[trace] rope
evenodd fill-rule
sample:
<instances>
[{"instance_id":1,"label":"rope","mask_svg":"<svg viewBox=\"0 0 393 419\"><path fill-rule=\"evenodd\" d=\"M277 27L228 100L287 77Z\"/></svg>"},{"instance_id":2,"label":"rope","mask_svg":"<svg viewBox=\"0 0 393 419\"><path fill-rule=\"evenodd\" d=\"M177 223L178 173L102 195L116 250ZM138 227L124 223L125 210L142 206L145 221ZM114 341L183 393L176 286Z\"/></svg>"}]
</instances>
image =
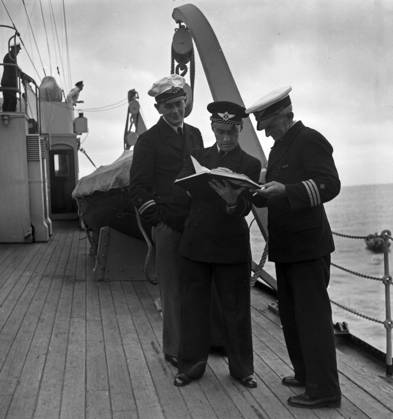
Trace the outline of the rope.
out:
<instances>
[{"instance_id":1,"label":"rope","mask_svg":"<svg viewBox=\"0 0 393 419\"><path fill-rule=\"evenodd\" d=\"M48 53L49 63L50 73L52 76L52 61L51 57L49 41L47 29L45 20L43 8L42 4L42 0L39 0L40 6L41 15L43 23L44 30L45 34L47 47Z\"/></svg>"},{"instance_id":2,"label":"rope","mask_svg":"<svg viewBox=\"0 0 393 419\"><path fill-rule=\"evenodd\" d=\"M70 85L72 84L71 65L70 61L69 48L68 34L67 23L66 15L65 4L64 0L62 2L63 16L64 28L66 44L66 54L68 73L68 77Z\"/></svg>"},{"instance_id":3,"label":"rope","mask_svg":"<svg viewBox=\"0 0 393 419\"><path fill-rule=\"evenodd\" d=\"M4 0L1 0L2 3L10 20L12 24L15 29L15 31L16 29L17 31L16 26L13 20L5 3ZM19 32L18 30L17 32Z\"/></svg>"},{"instance_id":4,"label":"rope","mask_svg":"<svg viewBox=\"0 0 393 419\"><path fill-rule=\"evenodd\" d=\"M58 32L54 10L52 0L49 0L50 11L50 15L52 24L52 28L53 26L54 30L52 33L54 32L55 36L55 40L57 45L57 51L60 64L61 74L61 76L63 79L64 86L68 89L70 87L67 82L65 78L64 71L64 66L62 54ZM57 70L60 78L60 72L57 65Z\"/></svg>"},{"instance_id":5,"label":"rope","mask_svg":"<svg viewBox=\"0 0 393 419\"><path fill-rule=\"evenodd\" d=\"M23 46L28 57L30 62L32 65L38 77L39 79L40 77L40 75L33 61L30 56L26 47L21 37L20 38L20 33L16 26L14 21L11 16L9 11L4 1L5 0L1 0L2 3L11 22L15 31L16 31L16 35L19 36L20 41Z\"/></svg>"},{"instance_id":6,"label":"rope","mask_svg":"<svg viewBox=\"0 0 393 419\"><path fill-rule=\"evenodd\" d=\"M382 278L371 276L354 271L351 270L331 262L331 265L348 273L350 273L356 276L361 277L367 279L378 281L382 281Z\"/></svg>"},{"instance_id":7,"label":"rope","mask_svg":"<svg viewBox=\"0 0 393 419\"><path fill-rule=\"evenodd\" d=\"M111 104L105 105L99 107L85 108L82 110L85 112L97 112L107 110L111 110L120 107L124 105L128 102L126 98L125 99L121 99L121 100Z\"/></svg>"},{"instance_id":8,"label":"rope","mask_svg":"<svg viewBox=\"0 0 393 419\"><path fill-rule=\"evenodd\" d=\"M344 310L349 312L360 317L373 322L385 325L385 322L371 317L366 315L362 314L359 312L343 305L332 300L330 300L332 304L333 304L343 309Z\"/></svg>"},{"instance_id":9,"label":"rope","mask_svg":"<svg viewBox=\"0 0 393 419\"><path fill-rule=\"evenodd\" d=\"M44 65L37 42L34 32L33 27L31 23L30 17L26 7L25 0L21 0L23 5L27 20L31 31L36 49L38 54L43 71L45 76L46 76L46 72L44 66Z\"/></svg>"},{"instance_id":10,"label":"rope","mask_svg":"<svg viewBox=\"0 0 393 419\"><path fill-rule=\"evenodd\" d=\"M254 273L251 277L250 282L250 286L254 286L258 278L263 270L263 268L266 262L268 255L268 244L266 241L265 245L259 264L255 264L253 268Z\"/></svg>"},{"instance_id":11,"label":"rope","mask_svg":"<svg viewBox=\"0 0 393 419\"><path fill-rule=\"evenodd\" d=\"M80 109L84 112L92 113L97 112L104 112L114 110L125 106L126 104L126 102L124 102L110 107L94 108L82 108Z\"/></svg>"},{"instance_id":12,"label":"rope","mask_svg":"<svg viewBox=\"0 0 393 419\"><path fill-rule=\"evenodd\" d=\"M332 231L332 234L341 237L355 239L366 239L367 237L368 236L363 236L351 235L335 232Z\"/></svg>"}]
</instances>

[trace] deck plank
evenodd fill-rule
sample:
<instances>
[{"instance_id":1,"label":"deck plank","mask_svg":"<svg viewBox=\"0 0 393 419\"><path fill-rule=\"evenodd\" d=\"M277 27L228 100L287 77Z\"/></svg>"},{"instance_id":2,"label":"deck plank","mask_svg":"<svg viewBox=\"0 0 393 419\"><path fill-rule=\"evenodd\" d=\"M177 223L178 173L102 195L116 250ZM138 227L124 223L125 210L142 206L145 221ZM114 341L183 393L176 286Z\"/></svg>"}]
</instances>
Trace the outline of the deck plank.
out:
<instances>
[{"instance_id":1,"label":"deck plank","mask_svg":"<svg viewBox=\"0 0 393 419\"><path fill-rule=\"evenodd\" d=\"M111 406L109 394L109 386L107 365L105 348L99 297L99 284L91 280L93 274L86 270L87 276L86 301L86 418L91 419L105 419L111 416Z\"/></svg>"},{"instance_id":2,"label":"deck plank","mask_svg":"<svg viewBox=\"0 0 393 419\"><path fill-rule=\"evenodd\" d=\"M126 292L128 306L133 315L135 326L138 332L146 360L148 364L157 394L165 417L175 419L190 418L191 416L180 390L171 384L175 373L174 368L164 361L161 353L160 340L156 336L151 322L152 318L160 319L159 315L155 309L153 301L149 298L144 283L124 283L123 286Z\"/></svg>"},{"instance_id":3,"label":"deck plank","mask_svg":"<svg viewBox=\"0 0 393 419\"><path fill-rule=\"evenodd\" d=\"M99 294L101 305L102 320L104 333L104 338L108 369L109 384L112 412L127 412L130 418L137 417L137 409L132 389L123 347L114 309L110 283L101 282L99 289Z\"/></svg>"},{"instance_id":4,"label":"deck plank","mask_svg":"<svg viewBox=\"0 0 393 419\"><path fill-rule=\"evenodd\" d=\"M33 247L27 251L28 255L22 255L22 257L18 257L19 262L16 266L12 266L9 271L5 272L4 275L7 279L4 283L0 291L0 330L2 329L12 311L21 295L24 291L36 266L38 266L40 262L40 257L35 257L40 255L40 249L44 250L42 246L38 246L33 249Z\"/></svg>"},{"instance_id":5,"label":"deck plank","mask_svg":"<svg viewBox=\"0 0 393 419\"><path fill-rule=\"evenodd\" d=\"M66 360L60 417L66 419L70 419L84 416L86 408L85 385L86 345L86 277L81 277L80 272L84 272L84 268L86 264L84 256L84 244L81 240L81 235L78 231L74 237L74 243L73 250L77 249L76 254L72 253L72 259L76 261L72 264L73 270L70 274L70 278L66 277L65 280L70 280L75 281L73 292L69 338Z\"/></svg>"},{"instance_id":6,"label":"deck plank","mask_svg":"<svg viewBox=\"0 0 393 419\"><path fill-rule=\"evenodd\" d=\"M40 316L38 326L35 332L21 375L19 379L20 383L16 388L7 417L18 419L27 417L31 417L31 413L34 409L39 388L40 380L36 380L42 373L45 361L53 325L62 288L62 279L54 272L53 278L50 286L50 290L44 303L41 315ZM58 261L53 257L51 262L53 266L57 265ZM46 274L48 277L50 267L49 265Z\"/></svg>"},{"instance_id":7,"label":"deck plank","mask_svg":"<svg viewBox=\"0 0 393 419\"><path fill-rule=\"evenodd\" d=\"M59 261L55 274L62 278L62 288L59 300L55 319L52 330L44 368L41 378L40 388L37 396L36 407L34 414L34 418L58 418L60 414L67 351L72 303L74 284L72 277L74 266L75 245L76 239L75 235L70 235L57 233L61 240L68 243L70 249Z\"/></svg>"},{"instance_id":8,"label":"deck plank","mask_svg":"<svg viewBox=\"0 0 393 419\"><path fill-rule=\"evenodd\" d=\"M364 414L374 418L379 416L373 416L376 412L382 417L387 411L380 401L375 399L362 389L361 389L356 386L353 386L343 391L343 398L348 399L339 410L344 417L348 417L355 412L360 418ZM277 328L271 327L273 321L263 316L260 312L255 310L253 313L254 323L253 322L254 331L259 336L263 335L265 337L264 342L270 346L281 359L287 359L287 355L282 334ZM330 412L327 413L326 410L315 410L319 417L326 417ZM346 382L346 377L342 374L340 361L338 362L340 373L340 382ZM359 404L360 399L366 399L367 410L365 410L362 403ZM338 354L338 360L340 360L340 354Z\"/></svg>"},{"instance_id":9,"label":"deck plank","mask_svg":"<svg viewBox=\"0 0 393 419\"><path fill-rule=\"evenodd\" d=\"M302 390L282 386L280 379L292 371L286 350L278 316L266 308L275 298L252 288L252 312L255 372L258 383L258 389L246 389L230 377L226 358L213 355L209 357L207 371L203 378L183 388L174 387L173 380L176 370L164 360L161 347L162 319L153 302L159 293L158 287L143 281L96 282L91 269L92 265L84 232L65 224L56 225L54 237L47 244L19 245L0 245L0 418L71 418L106 419L139 418L143 419L186 418L245 418L250 419L273 418L323 419L352 418L389 418L393 416L393 384L384 378L384 366L366 358L357 351L354 358L350 349L337 351L343 397L342 408L308 410L292 408L285 403L288 397Z\"/></svg>"},{"instance_id":10,"label":"deck plank","mask_svg":"<svg viewBox=\"0 0 393 419\"><path fill-rule=\"evenodd\" d=\"M30 254L38 250L32 247L31 245L29 249L17 246L12 247L9 244L9 248L4 248L4 254L0 254L0 291L2 295L6 294L2 291L3 286L7 283L10 275L15 272L16 268L25 261L23 259L28 257L30 251Z\"/></svg>"},{"instance_id":11,"label":"deck plank","mask_svg":"<svg viewBox=\"0 0 393 419\"><path fill-rule=\"evenodd\" d=\"M114 282L111 288L115 303L115 307L118 324L126 357L128 369L131 380L132 388L136 403L139 417L143 418L153 417L159 419L164 418L160 403L155 391L154 384L144 354L142 346L127 303L124 290L120 282Z\"/></svg>"},{"instance_id":12,"label":"deck plank","mask_svg":"<svg viewBox=\"0 0 393 419\"><path fill-rule=\"evenodd\" d=\"M34 260L36 266L29 266L33 270L23 272L21 277L25 283L20 290L21 294L14 298L14 295L10 298L14 305L3 327L0 342L0 361L1 365L0 378L0 382L7 380L14 383L6 388L0 386L0 393L5 394L13 391L18 381L20 371L23 367L24 361L42 309L42 305L49 290L50 282L43 279L46 267L52 255L48 247L41 257Z\"/></svg>"}]
</instances>

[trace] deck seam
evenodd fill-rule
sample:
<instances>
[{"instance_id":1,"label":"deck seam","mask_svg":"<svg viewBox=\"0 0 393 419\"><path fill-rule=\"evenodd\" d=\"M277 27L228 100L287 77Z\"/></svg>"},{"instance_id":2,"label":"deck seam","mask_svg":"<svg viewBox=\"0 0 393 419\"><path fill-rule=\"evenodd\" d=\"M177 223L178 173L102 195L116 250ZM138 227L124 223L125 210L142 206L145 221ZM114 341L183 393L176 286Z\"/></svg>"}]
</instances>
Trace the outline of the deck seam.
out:
<instances>
[{"instance_id":1,"label":"deck seam","mask_svg":"<svg viewBox=\"0 0 393 419\"><path fill-rule=\"evenodd\" d=\"M46 287L45 280L45 274L51 261L58 250L60 243L56 242L55 246L52 249L49 245L40 259L37 260L37 265L41 264L43 260L46 260L46 264L42 266L38 272L37 272L36 268L33 269L32 276L35 275L39 276L38 284L21 320L13 342L10 347L1 369L3 371L4 366L8 359L9 354L15 341L18 337L22 327L23 327L27 314L34 303L43 283L46 289L44 287L44 295L42 296L41 307L35 320L34 330L30 337L20 370L18 374L18 380L19 380L25 366L26 360L29 354L33 340L39 325L39 321L42 315L44 306L45 306L47 298L54 284L50 282ZM18 383L14 388L7 409L7 415L16 391L19 385Z\"/></svg>"},{"instance_id":2,"label":"deck seam","mask_svg":"<svg viewBox=\"0 0 393 419\"><path fill-rule=\"evenodd\" d=\"M50 343L51 336L58 306L63 286L63 280L61 280L61 285L56 284L56 280L53 280L48 288L48 292L42 305L40 313L37 319L37 324L31 340L29 348L26 353L26 357L21 371L20 377L22 377L31 350L31 346L35 340L37 331L40 326L40 324L44 310L50 307L50 300L48 303L48 299L50 295L55 292L57 295L57 299L55 305L54 303L53 312L51 316L50 325L51 323L50 331L47 335L47 340L45 354L47 353ZM38 385L36 390L33 411L33 416L34 414L41 383L41 379L46 361L46 355L45 356L45 360L42 364L40 371L40 377ZM56 255L57 257L56 251L60 254L65 246L65 243L60 251L57 248L53 249L51 257L48 261L46 268L43 272L43 276L45 277L45 272L48 268L51 261ZM16 393L19 387L16 387L11 400L10 404L10 408L11 408Z\"/></svg>"}]
</instances>

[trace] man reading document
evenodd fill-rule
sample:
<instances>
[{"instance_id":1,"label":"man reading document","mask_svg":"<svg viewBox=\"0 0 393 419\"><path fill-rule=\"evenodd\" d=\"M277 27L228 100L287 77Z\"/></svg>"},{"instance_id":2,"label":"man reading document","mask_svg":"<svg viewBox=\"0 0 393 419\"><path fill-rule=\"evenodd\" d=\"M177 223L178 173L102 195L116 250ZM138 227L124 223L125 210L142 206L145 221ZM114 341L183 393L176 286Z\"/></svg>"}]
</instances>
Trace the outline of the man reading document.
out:
<instances>
[{"instance_id":1,"label":"man reading document","mask_svg":"<svg viewBox=\"0 0 393 419\"><path fill-rule=\"evenodd\" d=\"M210 312L212 283L214 282L222 312L226 351L228 356L230 375L249 389L258 386L253 376L253 359L250 308L250 275L251 257L248 226L244 217L249 213L251 206L246 186L230 186L232 181L215 177L208 181L212 192L207 198L204 190L190 187L191 207L180 242L181 266L181 312L179 362L179 370L174 382L175 386L183 386L202 376L205 370L210 346ZM221 101L210 103L207 108L211 115L211 125L217 142L210 148L192 153L199 164L208 169L227 168L226 173L244 174L254 182L258 182L261 169L261 162L241 149L238 142L242 126L242 119L246 117L243 107L234 103ZM189 175L195 172L195 165L189 160ZM218 171L225 174L225 169Z\"/></svg>"}]
</instances>

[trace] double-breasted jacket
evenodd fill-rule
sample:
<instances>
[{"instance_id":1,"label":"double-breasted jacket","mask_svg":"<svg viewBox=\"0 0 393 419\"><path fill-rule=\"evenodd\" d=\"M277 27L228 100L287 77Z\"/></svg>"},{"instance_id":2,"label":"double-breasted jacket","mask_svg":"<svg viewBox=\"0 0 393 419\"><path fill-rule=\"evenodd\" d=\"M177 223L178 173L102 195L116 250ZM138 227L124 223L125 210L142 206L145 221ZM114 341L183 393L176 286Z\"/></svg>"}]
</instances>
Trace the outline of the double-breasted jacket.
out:
<instances>
[{"instance_id":1,"label":"double-breasted jacket","mask_svg":"<svg viewBox=\"0 0 393 419\"><path fill-rule=\"evenodd\" d=\"M281 140L276 141L270 152L265 182L276 181L284 184L286 188L285 194L267 199L254 198L255 206L268 206L269 259L276 262L290 263L314 259L327 255L335 249L330 227L323 204L338 195L340 188L340 181L332 155L333 149L330 143L317 131L307 127L298 120L287 132Z\"/></svg>"},{"instance_id":2,"label":"double-breasted jacket","mask_svg":"<svg viewBox=\"0 0 393 419\"><path fill-rule=\"evenodd\" d=\"M179 134L161 117L155 125L139 136L134 148L133 157L130 173L130 191L131 201L143 219L152 225L156 225L161 221L177 231L181 231L189 209L190 199L185 190L173 183L183 167L186 157L193 151L203 149L203 143L200 131L196 127L183 123L183 133Z\"/></svg>"},{"instance_id":3,"label":"double-breasted jacket","mask_svg":"<svg viewBox=\"0 0 393 419\"><path fill-rule=\"evenodd\" d=\"M235 211L229 214L226 210L226 203L215 191L207 200L205 196L193 195L190 212L186 222L180 245L180 251L181 255L195 261L226 264L243 263L250 261L249 229L245 217L251 209L251 202L244 197L240 199ZM193 154L200 164L210 169L218 167L226 167L237 173L242 173L257 182L259 178L261 167L260 161L243 151L239 146L230 152L222 153L218 151L217 144L204 150Z\"/></svg>"}]
</instances>

